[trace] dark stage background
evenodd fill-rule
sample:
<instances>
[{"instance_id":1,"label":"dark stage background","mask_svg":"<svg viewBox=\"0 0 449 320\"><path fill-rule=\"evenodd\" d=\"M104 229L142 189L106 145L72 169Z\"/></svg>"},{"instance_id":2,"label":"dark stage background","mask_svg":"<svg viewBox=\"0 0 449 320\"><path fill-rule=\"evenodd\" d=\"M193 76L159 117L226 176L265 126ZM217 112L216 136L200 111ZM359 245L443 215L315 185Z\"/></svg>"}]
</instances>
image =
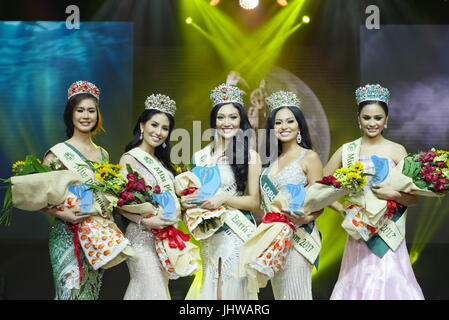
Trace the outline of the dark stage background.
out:
<instances>
[{"instance_id":1,"label":"dark stage background","mask_svg":"<svg viewBox=\"0 0 449 320\"><path fill-rule=\"evenodd\" d=\"M315 103L305 111L315 129L323 162L342 144L358 137L354 92L357 87L369 83L380 83L392 92L390 123L385 136L403 144L413 153L433 146L448 150L449 132L447 124L449 105L449 2L444 0L418 1L298 0L281 9L274 0L261 0L259 8L252 12L243 11L234 0L222 0L219 6L211 8L206 0L156 0L20 1L0 1L0 177L7 177L12 163L31 153L41 156L51 146L65 138L62 116L68 86L75 80L86 79L96 84L101 90L100 108L105 119L106 133L99 135L94 141L108 150L114 163L118 161L128 140L135 120L143 109L145 97L156 92L166 93L177 102L176 127L192 131L192 120L201 121L203 130L209 126L209 91L224 80L231 70L239 71L248 82L247 93L256 88L262 79L281 73L284 78L292 77L312 93L302 98ZM54 294L48 252L48 236L49 222L43 214L16 211L11 227L0 226L0 299L52 299ZM425 199L416 207L410 209L407 224L407 243L416 277L427 299L449 299L449 240L448 227L449 201L447 197L441 202ZM314 272L313 285L314 299L328 299L337 278L346 237L339 215L327 209L317 222L324 238L320 270ZM105 271L100 299L122 299L129 280L126 263ZM66 7L74 4L80 8L81 24L79 31L65 29ZM369 30L365 27L366 7L374 4L380 8L380 30ZM193 278L185 278L169 283L173 299L183 299ZM311 18L310 24L303 24L288 36L282 37L283 23L295 28L304 14ZM265 32L274 42L267 46L259 46L258 37ZM272 299L271 287L261 290L260 299ZM186 16L191 16L197 27L185 23ZM282 10L291 10L287 16L281 18ZM240 61L247 55L250 61Z\"/></svg>"}]
</instances>

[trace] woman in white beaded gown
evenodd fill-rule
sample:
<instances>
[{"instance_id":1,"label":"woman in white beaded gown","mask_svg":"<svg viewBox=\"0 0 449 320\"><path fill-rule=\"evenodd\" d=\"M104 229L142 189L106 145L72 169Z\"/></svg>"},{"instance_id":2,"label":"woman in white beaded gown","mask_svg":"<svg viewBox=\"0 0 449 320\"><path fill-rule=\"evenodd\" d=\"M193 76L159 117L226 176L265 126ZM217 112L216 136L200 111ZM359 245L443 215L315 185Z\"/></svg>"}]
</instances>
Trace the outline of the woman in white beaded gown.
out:
<instances>
[{"instance_id":1,"label":"woman in white beaded gown","mask_svg":"<svg viewBox=\"0 0 449 320\"><path fill-rule=\"evenodd\" d=\"M278 150L274 151L276 156L263 171L261 175L267 175L280 192L285 192L287 184L301 184L306 185L322 179L322 173L323 169L321 161L317 153L312 150L312 144L306 121L301 109L301 103L298 97L292 92L279 91L270 95L267 99L268 106L271 111L266 123L266 132L268 136L273 130L278 142ZM277 271L271 281L275 300L312 300L311 276L314 265L293 247L288 253L283 270ZM313 235L319 238L316 224L314 220L323 212L322 210L303 216L285 213L289 220L298 228L305 228ZM270 139L267 135L265 140L267 144L265 150L270 150ZM264 209L268 204L263 203Z\"/></svg>"},{"instance_id":2,"label":"woman in white beaded gown","mask_svg":"<svg viewBox=\"0 0 449 320\"><path fill-rule=\"evenodd\" d=\"M211 97L213 108L210 115L211 128L215 130L214 141L210 145L194 154L194 164L201 166L218 166L221 179L221 184L219 192L200 204L200 208L215 209L223 206L227 208L226 215L231 215L250 228L255 228L254 221L250 211L257 212L259 208L260 200L258 179L260 175L261 167L259 156L249 145L250 137L244 136L251 128L246 114L243 108L243 92L237 87L223 84L212 90ZM185 299L222 300L243 300L255 298L247 293L247 279L238 275L240 248L244 242L235 226L226 223L209 238L201 241L202 249L202 279L199 294L196 290L195 282ZM181 205L186 208L193 208L198 205L190 203L197 198L197 194L181 197Z\"/></svg>"},{"instance_id":3,"label":"woman in white beaded gown","mask_svg":"<svg viewBox=\"0 0 449 320\"><path fill-rule=\"evenodd\" d=\"M167 181L173 188L173 183L175 171L171 165L170 158L169 138L174 126L174 114L176 109L175 102L166 96L158 94L149 96L145 102L145 110L140 116L134 129L134 138L125 149L126 153L122 155L120 163L125 169L127 163L144 178L146 184L153 187L161 184L161 179ZM148 218L144 218L140 215L129 213L120 209L120 213L130 221L127 227L126 235L138 255L138 259L129 259L127 263L130 274L130 281L124 297L125 300L170 300L170 295L168 287L168 276L163 269L155 247L155 237L150 229L162 229L176 223L157 216L152 216ZM151 158L159 169L157 173L149 168L145 161L140 160L139 153Z\"/></svg>"}]
</instances>

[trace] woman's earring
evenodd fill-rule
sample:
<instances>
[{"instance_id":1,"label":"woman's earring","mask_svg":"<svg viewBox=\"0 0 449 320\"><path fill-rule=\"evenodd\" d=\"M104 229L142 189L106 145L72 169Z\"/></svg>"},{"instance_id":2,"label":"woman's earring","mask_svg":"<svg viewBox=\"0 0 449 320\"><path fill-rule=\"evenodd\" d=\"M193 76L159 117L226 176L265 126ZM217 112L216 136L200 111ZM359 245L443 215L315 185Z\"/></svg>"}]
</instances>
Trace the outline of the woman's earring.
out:
<instances>
[{"instance_id":1,"label":"woman's earring","mask_svg":"<svg viewBox=\"0 0 449 320\"><path fill-rule=\"evenodd\" d=\"M360 122L359 124L359 128L361 131L362 128Z\"/></svg>"},{"instance_id":2,"label":"woman's earring","mask_svg":"<svg viewBox=\"0 0 449 320\"><path fill-rule=\"evenodd\" d=\"M140 136L140 140L143 140L143 131L141 130Z\"/></svg>"},{"instance_id":3,"label":"woman's earring","mask_svg":"<svg viewBox=\"0 0 449 320\"><path fill-rule=\"evenodd\" d=\"M164 150L167 146L165 142L162 144L163 149L164 147Z\"/></svg>"},{"instance_id":4,"label":"woman's earring","mask_svg":"<svg viewBox=\"0 0 449 320\"><path fill-rule=\"evenodd\" d=\"M387 122L384 127L386 130L387 126Z\"/></svg>"},{"instance_id":5,"label":"woman's earring","mask_svg":"<svg viewBox=\"0 0 449 320\"><path fill-rule=\"evenodd\" d=\"M297 139L296 139L298 144L300 144L302 140L302 136L301 136L300 132L298 132Z\"/></svg>"}]
</instances>

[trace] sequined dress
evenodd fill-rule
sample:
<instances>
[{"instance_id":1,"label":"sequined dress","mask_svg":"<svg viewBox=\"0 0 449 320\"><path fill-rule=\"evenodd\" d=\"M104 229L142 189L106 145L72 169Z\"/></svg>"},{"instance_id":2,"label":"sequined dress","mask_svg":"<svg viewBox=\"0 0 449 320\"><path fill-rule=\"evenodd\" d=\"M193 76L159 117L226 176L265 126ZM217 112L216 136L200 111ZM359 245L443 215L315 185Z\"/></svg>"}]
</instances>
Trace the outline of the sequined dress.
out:
<instances>
[{"instance_id":1,"label":"sequined dress","mask_svg":"<svg viewBox=\"0 0 449 320\"><path fill-rule=\"evenodd\" d=\"M354 240L352 237L348 236L344 252L338 279L330 298L332 300L420 300L424 299L422 291L416 280L409 257L405 239L400 245L396 251L390 250L381 258L371 252L363 240ZM365 167L365 172L375 174L374 162L368 157L360 157L359 161L363 163ZM390 168L395 166L393 159L388 159Z\"/></svg>"},{"instance_id":2,"label":"sequined dress","mask_svg":"<svg viewBox=\"0 0 449 320\"><path fill-rule=\"evenodd\" d=\"M308 262L297 250L291 249L286 259L285 265L284 269L276 273L271 280L271 284L273 289L273 293L276 300L312 300L312 275L313 265ZM280 192L284 192L286 184L302 184L307 185L307 178L302 169L300 162L305 154L305 150L301 155L279 171L274 177L269 176L271 180ZM261 173L267 175L272 167L271 165ZM311 222L310 226L316 228L316 224Z\"/></svg>"},{"instance_id":3,"label":"sequined dress","mask_svg":"<svg viewBox=\"0 0 449 320\"><path fill-rule=\"evenodd\" d=\"M54 223L50 230L49 237L49 252L55 288L55 300L97 300L101 287L101 282L103 274L103 270L94 270L92 266L88 263L84 255L83 250L80 249L80 255L82 259L82 268L83 280L78 286L79 278L79 271L78 262L74 252L73 232L69 230L67 224L63 221L56 218Z\"/></svg>"},{"instance_id":4,"label":"sequined dress","mask_svg":"<svg viewBox=\"0 0 449 320\"><path fill-rule=\"evenodd\" d=\"M247 293L247 279L239 277L237 275L239 264L240 251L243 241L231 228L221 228L212 236L202 241L202 262L203 266L202 270L203 274L200 293L196 298L204 300L215 300L219 299L218 284L221 283L221 299L226 300L246 300L256 298ZM237 192L234 176L230 165L224 160L217 163L220 172L221 180L221 188L232 195L237 196L241 195L241 192ZM247 217L252 218L250 214L246 214Z\"/></svg>"},{"instance_id":5,"label":"sequined dress","mask_svg":"<svg viewBox=\"0 0 449 320\"><path fill-rule=\"evenodd\" d=\"M126 236L129 240L133 249L137 252L138 258L131 258L127 260L127 264L130 275L130 281L123 300L170 300L170 295L168 285L168 278L165 272L162 268L161 263L155 249L154 236L148 229L133 222L129 222L126 232ZM144 166L133 157L126 154L121 157L120 163L125 167L128 162L145 180L146 183L153 186L157 185L156 179L145 166ZM169 173L170 176L173 180L173 175Z\"/></svg>"}]
</instances>

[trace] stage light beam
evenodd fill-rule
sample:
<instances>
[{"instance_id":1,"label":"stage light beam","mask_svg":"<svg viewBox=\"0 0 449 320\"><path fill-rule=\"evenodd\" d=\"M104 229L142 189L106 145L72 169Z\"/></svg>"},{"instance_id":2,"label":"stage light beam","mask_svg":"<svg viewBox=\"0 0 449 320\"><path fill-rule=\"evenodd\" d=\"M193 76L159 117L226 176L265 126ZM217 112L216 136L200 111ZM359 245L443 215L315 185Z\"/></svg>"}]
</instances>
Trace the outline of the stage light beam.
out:
<instances>
[{"instance_id":1,"label":"stage light beam","mask_svg":"<svg viewBox=\"0 0 449 320\"><path fill-rule=\"evenodd\" d=\"M191 17L187 17L189 18L186 18L185 22L188 24L190 24L194 21L193 20Z\"/></svg>"}]
</instances>

